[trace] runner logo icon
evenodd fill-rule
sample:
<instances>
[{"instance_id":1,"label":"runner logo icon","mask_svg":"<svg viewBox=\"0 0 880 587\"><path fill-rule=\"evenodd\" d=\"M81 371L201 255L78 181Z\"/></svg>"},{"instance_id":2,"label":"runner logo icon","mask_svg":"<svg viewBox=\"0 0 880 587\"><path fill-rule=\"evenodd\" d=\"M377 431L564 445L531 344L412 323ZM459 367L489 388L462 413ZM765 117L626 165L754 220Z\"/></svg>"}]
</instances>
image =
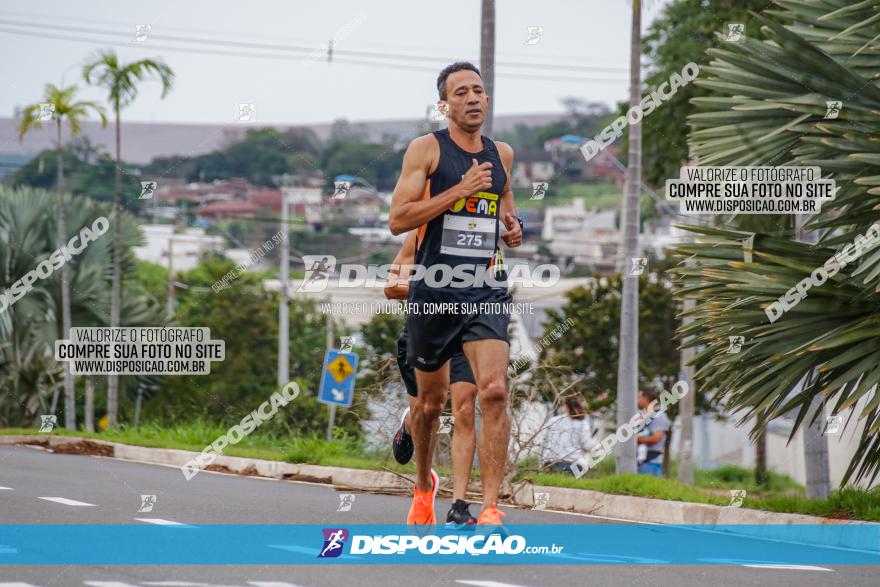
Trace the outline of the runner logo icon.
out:
<instances>
[{"instance_id":1,"label":"runner logo icon","mask_svg":"<svg viewBox=\"0 0 880 587\"><path fill-rule=\"evenodd\" d=\"M339 557L342 553L344 545L349 537L349 530L340 528L326 528L322 530L324 538L322 549L317 558L334 558Z\"/></svg>"},{"instance_id":2,"label":"runner logo icon","mask_svg":"<svg viewBox=\"0 0 880 587\"><path fill-rule=\"evenodd\" d=\"M335 270L336 264L336 257L331 255L303 255L303 262L305 269L305 276L303 281L296 291L301 292L316 292L325 290L329 280L330 274Z\"/></svg>"}]
</instances>

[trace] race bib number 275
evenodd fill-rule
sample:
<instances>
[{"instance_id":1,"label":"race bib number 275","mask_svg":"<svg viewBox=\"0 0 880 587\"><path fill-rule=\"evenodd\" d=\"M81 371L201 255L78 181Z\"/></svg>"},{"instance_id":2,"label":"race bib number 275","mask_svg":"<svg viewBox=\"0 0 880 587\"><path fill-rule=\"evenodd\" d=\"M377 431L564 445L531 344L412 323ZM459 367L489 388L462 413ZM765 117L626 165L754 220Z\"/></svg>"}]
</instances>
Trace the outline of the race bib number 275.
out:
<instances>
[{"instance_id":1,"label":"race bib number 275","mask_svg":"<svg viewBox=\"0 0 880 587\"><path fill-rule=\"evenodd\" d=\"M489 258L493 255L496 247L495 239L497 218L478 218L445 214L443 224L443 229L440 253L468 257Z\"/></svg>"}]
</instances>

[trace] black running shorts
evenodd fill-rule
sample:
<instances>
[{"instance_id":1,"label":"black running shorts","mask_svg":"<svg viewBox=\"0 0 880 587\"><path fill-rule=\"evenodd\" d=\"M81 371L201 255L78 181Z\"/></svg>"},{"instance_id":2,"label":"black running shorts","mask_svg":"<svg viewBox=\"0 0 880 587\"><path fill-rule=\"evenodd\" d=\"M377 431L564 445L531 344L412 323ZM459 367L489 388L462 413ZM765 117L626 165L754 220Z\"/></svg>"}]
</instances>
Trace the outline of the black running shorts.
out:
<instances>
[{"instance_id":1,"label":"black running shorts","mask_svg":"<svg viewBox=\"0 0 880 587\"><path fill-rule=\"evenodd\" d=\"M463 352L463 342L494 339L509 343L508 330L510 319L508 308L512 298L506 291L493 292L474 302L459 302L452 311L444 312L432 311L449 304L449 297L441 293L426 289L416 292L409 299L406 327L409 334L407 356L411 367L430 372L435 371L457 353Z\"/></svg>"},{"instance_id":2,"label":"black running shorts","mask_svg":"<svg viewBox=\"0 0 880 587\"><path fill-rule=\"evenodd\" d=\"M397 347L398 351L397 360L398 366L408 394L413 397L418 397L418 391L414 369L407 363L407 344L408 334L405 327L397 342ZM463 352L452 355L450 369L450 384L461 382L471 383L475 385L475 380L468 361Z\"/></svg>"}]
</instances>

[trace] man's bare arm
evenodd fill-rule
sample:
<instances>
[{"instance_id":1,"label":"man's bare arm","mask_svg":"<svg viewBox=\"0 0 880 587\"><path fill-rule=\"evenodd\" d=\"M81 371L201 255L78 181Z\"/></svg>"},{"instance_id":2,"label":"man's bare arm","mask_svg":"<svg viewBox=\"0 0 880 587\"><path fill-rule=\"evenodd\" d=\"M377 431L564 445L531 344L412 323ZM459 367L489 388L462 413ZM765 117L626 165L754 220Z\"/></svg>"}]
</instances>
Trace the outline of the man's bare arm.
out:
<instances>
[{"instance_id":1,"label":"man's bare arm","mask_svg":"<svg viewBox=\"0 0 880 587\"><path fill-rule=\"evenodd\" d=\"M518 215L514 196L511 185L512 168L514 155L511 147L505 143L501 142L496 142L502 162L506 172L507 178L501 198L500 207L501 217L508 230L500 236L508 247L517 247L521 245L522 241L522 231L517 219Z\"/></svg>"},{"instance_id":2,"label":"man's bare arm","mask_svg":"<svg viewBox=\"0 0 880 587\"><path fill-rule=\"evenodd\" d=\"M429 199L423 199L423 194L428 174L433 161L435 152L439 151L439 146L431 134L412 140L404 156L402 172L393 193L389 221L389 227L393 235L399 235L429 222L441 214L458 200L491 186L491 164L487 162L479 165L473 159L473 164L460 182L451 188Z\"/></svg>"},{"instance_id":3,"label":"man's bare arm","mask_svg":"<svg viewBox=\"0 0 880 587\"><path fill-rule=\"evenodd\" d=\"M401 270L409 267L413 264L415 257L417 237L417 231L413 230L408 234L400 250L394 260L384 291L386 298L391 299L406 299L409 291L409 270L406 271L407 275L401 276Z\"/></svg>"},{"instance_id":4,"label":"man's bare arm","mask_svg":"<svg viewBox=\"0 0 880 587\"><path fill-rule=\"evenodd\" d=\"M665 433L662 431L657 431L650 435L644 436L638 436L636 439L638 444L648 444L650 445L658 443L663 437Z\"/></svg>"}]
</instances>

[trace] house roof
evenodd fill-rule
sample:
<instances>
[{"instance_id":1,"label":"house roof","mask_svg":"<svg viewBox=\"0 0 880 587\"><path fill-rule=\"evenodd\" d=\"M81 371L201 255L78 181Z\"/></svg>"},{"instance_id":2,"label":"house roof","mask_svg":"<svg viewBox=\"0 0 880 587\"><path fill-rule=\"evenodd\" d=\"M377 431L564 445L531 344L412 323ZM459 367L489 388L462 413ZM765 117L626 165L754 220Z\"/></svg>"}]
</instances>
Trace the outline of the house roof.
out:
<instances>
[{"instance_id":1,"label":"house roof","mask_svg":"<svg viewBox=\"0 0 880 587\"><path fill-rule=\"evenodd\" d=\"M249 202L231 201L218 201L206 204L198 208L197 212L200 214L227 213L245 213L256 212L259 208L258 206Z\"/></svg>"}]
</instances>

